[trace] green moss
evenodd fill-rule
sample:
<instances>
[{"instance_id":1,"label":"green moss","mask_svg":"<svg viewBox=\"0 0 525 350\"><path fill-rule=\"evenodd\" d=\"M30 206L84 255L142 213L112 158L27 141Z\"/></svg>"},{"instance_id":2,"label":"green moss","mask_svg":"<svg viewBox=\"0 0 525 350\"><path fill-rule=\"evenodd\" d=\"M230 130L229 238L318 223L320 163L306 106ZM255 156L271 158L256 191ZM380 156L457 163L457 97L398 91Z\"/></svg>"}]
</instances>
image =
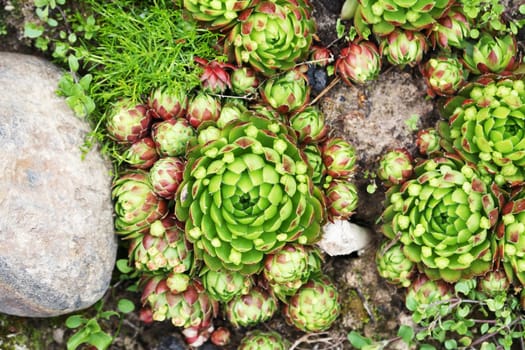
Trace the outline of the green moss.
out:
<instances>
[{"instance_id":1,"label":"green moss","mask_svg":"<svg viewBox=\"0 0 525 350\"><path fill-rule=\"evenodd\" d=\"M356 326L360 326L358 327L361 328L365 325L370 322L370 317L366 309L360 296L356 290L352 289L345 292L342 301L342 314L352 315L352 319Z\"/></svg>"},{"instance_id":2,"label":"green moss","mask_svg":"<svg viewBox=\"0 0 525 350\"><path fill-rule=\"evenodd\" d=\"M45 350L49 349L49 344L53 343L52 333L52 327L55 322L54 319L38 320L34 319L11 316L0 314L0 349L5 350Z\"/></svg>"}]
</instances>

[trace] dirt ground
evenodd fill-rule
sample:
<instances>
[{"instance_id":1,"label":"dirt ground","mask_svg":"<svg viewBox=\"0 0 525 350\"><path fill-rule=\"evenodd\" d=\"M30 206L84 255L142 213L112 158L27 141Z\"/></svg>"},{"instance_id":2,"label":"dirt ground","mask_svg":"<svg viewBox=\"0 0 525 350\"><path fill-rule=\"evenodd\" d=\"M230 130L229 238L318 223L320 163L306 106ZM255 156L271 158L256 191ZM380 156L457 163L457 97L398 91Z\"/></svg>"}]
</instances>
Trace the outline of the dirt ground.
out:
<instances>
[{"instance_id":1,"label":"dirt ground","mask_svg":"<svg viewBox=\"0 0 525 350\"><path fill-rule=\"evenodd\" d=\"M380 79L363 86L351 87L339 82L318 101L319 105L325 114L330 125L333 135L342 136L355 146L358 154L358 169L354 178L359 190L359 207L351 221L372 229L375 234L373 243L357 255L337 257L326 257L325 270L336 281L342 297L343 312L341 318L329 332L307 336L286 325L279 315L259 328L278 330L293 343L296 349L352 349L345 336L352 330L358 330L369 336L380 338L395 337L399 323L410 324L410 317L405 308L403 291L387 284L378 276L374 264L376 248L382 237L376 229L376 221L382 210L384 190L374 176L378 160L382 153L391 148L405 147L415 153L415 131L410 126L409 119L417 116L419 128L432 126L438 118L434 101L427 98L423 81L417 69L408 67L402 70L384 65ZM27 319L0 315L0 338L5 344L13 339L20 339L20 344L28 344L26 349L63 349L71 332L64 326L65 316L51 319ZM186 348L179 332L167 322L148 325L141 323L136 312L126 315L122 321L120 332L111 349L142 350L170 350ZM339 15L343 0L313 0L320 44L332 44L335 52L345 43L336 40L336 21ZM18 1L22 6L19 18L8 21L7 34L0 37L0 51L12 51L41 55L22 38L20 24L25 16L30 16L23 4L28 2ZM138 294L126 291L127 282L121 282L106 294L108 308L114 307L117 299L124 296L138 302ZM246 333L247 329L232 330L233 338L232 344L223 349L235 349L241 337ZM103 326L115 330L119 325L118 319L113 318ZM5 15L4 7L14 1L0 0L0 16ZM366 188L373 183L378 187L374 193L369 193ZM228 325L224 321L218 319L215 326ZM211 344L201 349L215 349Z\"/></svg>"}]
</instances>

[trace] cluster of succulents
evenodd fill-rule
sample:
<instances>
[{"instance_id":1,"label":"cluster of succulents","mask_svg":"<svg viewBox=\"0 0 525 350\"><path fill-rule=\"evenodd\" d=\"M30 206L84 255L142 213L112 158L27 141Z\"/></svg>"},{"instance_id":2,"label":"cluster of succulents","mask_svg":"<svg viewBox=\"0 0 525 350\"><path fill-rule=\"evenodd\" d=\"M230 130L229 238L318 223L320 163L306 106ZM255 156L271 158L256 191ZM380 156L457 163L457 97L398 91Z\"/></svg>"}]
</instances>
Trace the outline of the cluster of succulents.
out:
<instances>
[{"instance_id":1,"label":"cluster of succulents","mask_svg":"<svg viewBox=\"0 0 525 350\"><path fill-rule=\"evenodd\" d=\"M107 132L121 150L121 171L113 183L116 230L128 247L128 261L140 277L138 285L142 293L141 319L148 322L168 320L182 329L188 343L195 347L210 339L224 345L228 337L226 329L214 330L213 319L223 316L234 327L250 327L269 320L281 306L288 324L306 332L324 331L332 325L340 313L339 295L335 285L322 271L323 253L314 245L320 238L327 220L346 220L355 212L358 197L355 185L351 182L356 163L355 148L341 137L330 137L324 115L318 107L309 104L310 86L302 68L295 66L310 53L315 28L308 1L237 1L218 3L186 0L182 9L208 29L225 32L224 50L231 54L231 62L210 61L195 57L201 84L190 91L158 87L144 101L132 101L125 98L115 103L106 115ZM240 347L248 349L271 340L277 335L253 334Z\"/></svg>"},{"instance_id":2,"label":"cluster of succulents","mask_svg":"<svg viewBox=\"0 0 525 350\"><path fill-rule=\"evenodd\" d=\"M462 0L441 0L437 1L417 0L412 1L390 0L346 0L342 10L341 17L352 22L357 34L340 52L335 65L336 74L347 84L359 84L376 79L380 71L383 57L392 65L403 68L408 65L413 67L418 65L427 85L429 96L452 96L467 83L469 74L475 76L487 73L505 74L515 69L519 63L515 36L507 30L504 19L499 20L500 26L481 25L482 20L464 11Z\"/></svg>"},{"instance_id":3,"label":"cluster of succulents","mask_svg":"<svg viewBox=\"0 0 525 350\"><path fill-rule=\"evenodd\" d=\"M406 149L389 151L381 158L377 176L382 179L387 190L384 210L381 216L381 231L386 238L377 251L376 259L378 272L388 282L407 289L407 308L420 315L422 311L415 307L431 307L452 298L455 284L473 280L483 294L490 297L501 294L519 292L525 284L525 160L525 136L524 131L525 83L519 75L484 75L470 82L444 101L441 111L442 118L435 127L418 131L416 142L418 154L413 157Z\"/></svg>"}]
</instances>

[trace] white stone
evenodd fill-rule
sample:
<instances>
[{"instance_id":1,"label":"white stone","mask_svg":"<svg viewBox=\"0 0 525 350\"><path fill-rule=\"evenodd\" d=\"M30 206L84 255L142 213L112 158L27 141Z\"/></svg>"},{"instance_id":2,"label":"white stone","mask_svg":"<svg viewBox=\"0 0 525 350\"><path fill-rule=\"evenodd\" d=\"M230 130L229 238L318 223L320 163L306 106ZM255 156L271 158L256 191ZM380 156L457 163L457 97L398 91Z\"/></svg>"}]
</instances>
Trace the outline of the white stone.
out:
<instances>
[{"instance_id":1,"label":"white stone","mask_svg":"<svg viewBox=\"0 0 525 350\"><path fill-rule=\"evenodd\" d=\"M324 252L331 256L349 255L354 252L359 252L367 247L371 243L373 235L370 229L355 224L345 220L337 220L332 223L326 224L323 228L323 235L321 239L317 244Z\"/></svg>"}]
</instances>

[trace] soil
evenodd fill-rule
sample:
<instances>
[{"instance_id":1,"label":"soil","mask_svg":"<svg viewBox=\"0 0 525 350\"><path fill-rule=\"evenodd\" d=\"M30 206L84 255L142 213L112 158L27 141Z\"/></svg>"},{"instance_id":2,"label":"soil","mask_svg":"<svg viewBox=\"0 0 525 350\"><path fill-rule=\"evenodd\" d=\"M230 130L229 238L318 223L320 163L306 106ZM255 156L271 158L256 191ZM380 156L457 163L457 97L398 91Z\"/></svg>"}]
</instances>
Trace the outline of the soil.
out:
<instances>
[{"instance_id":1,"label":"soil","mask_svg":"<svg viewBox=\"0 0 525 350\"><path fill-rule=\"evenodd\" d=\"M258 328L279 331L295 345L294 349L352 349L346 338L350 330L356 330L375 338L385 339L395 337L400 324L411 324L410 316L405 308L403 291L385 283L378 275L375 269L375 259L376 249L382 237L376 226L376 222L381 213L385 190L374 176L380 155L389 149L403 147L417 155L414 144L415 132L409 125L408 120L414 116L418 118L417 128L432 126L439 117L434 100L427 98L424 83L417 68L408 67L402 69L385 66L379 79L363 86L347 86L340 81L319 99L319 105L325 114L330 125L333 135L342 136L355 146L359 158L357 171L354 180L359 190L359 207L351 221L372 228L376 233L372 244L361 252L341 257L326 257L324 269L336 282L341 294L343 311L340 319L329 332L306 335L287 326L280 314ZM127 350L170 350L187 348L179 331L168 322L147 325L140 321L137 312L132 312L120 320L116 316L102 323L103 329L110 330L121 329L110 349ZM8 344L22 344L17 349L65 349L67 340L73 333L64 326L66 316L49 319L29 319L0 315L0 348L10 349ZM7 26L7 34L0 36L0 51L12 51L42 56L23 36L23 21L32 16L31 1L18 1L0 0L0 25L3 18ZM313 0L314 16L317 22L319 43L332 46L335 53L343 43L337 40L336 24L343 0ZM115 284L105 297L105 309L115 309L118 299L125 297L135 301L138 306L139 294L125 290L131 285L127 280ZM232 329L232 343L223 349L235 349L241 337L245 335L248 329ZM88 309L83 314L87 317L94 317L95 309ZM219 317L215 325L231 327ZM377 190L371 194L367 189L371 185L377 186ZM16 9L8 12L4 9L16 3ZM208 344L201 349L217 349L213 345ZM390 348L404 348L399 343ZM327 85L334 78L327 78Z\"/></svg>"}]
</instances>

